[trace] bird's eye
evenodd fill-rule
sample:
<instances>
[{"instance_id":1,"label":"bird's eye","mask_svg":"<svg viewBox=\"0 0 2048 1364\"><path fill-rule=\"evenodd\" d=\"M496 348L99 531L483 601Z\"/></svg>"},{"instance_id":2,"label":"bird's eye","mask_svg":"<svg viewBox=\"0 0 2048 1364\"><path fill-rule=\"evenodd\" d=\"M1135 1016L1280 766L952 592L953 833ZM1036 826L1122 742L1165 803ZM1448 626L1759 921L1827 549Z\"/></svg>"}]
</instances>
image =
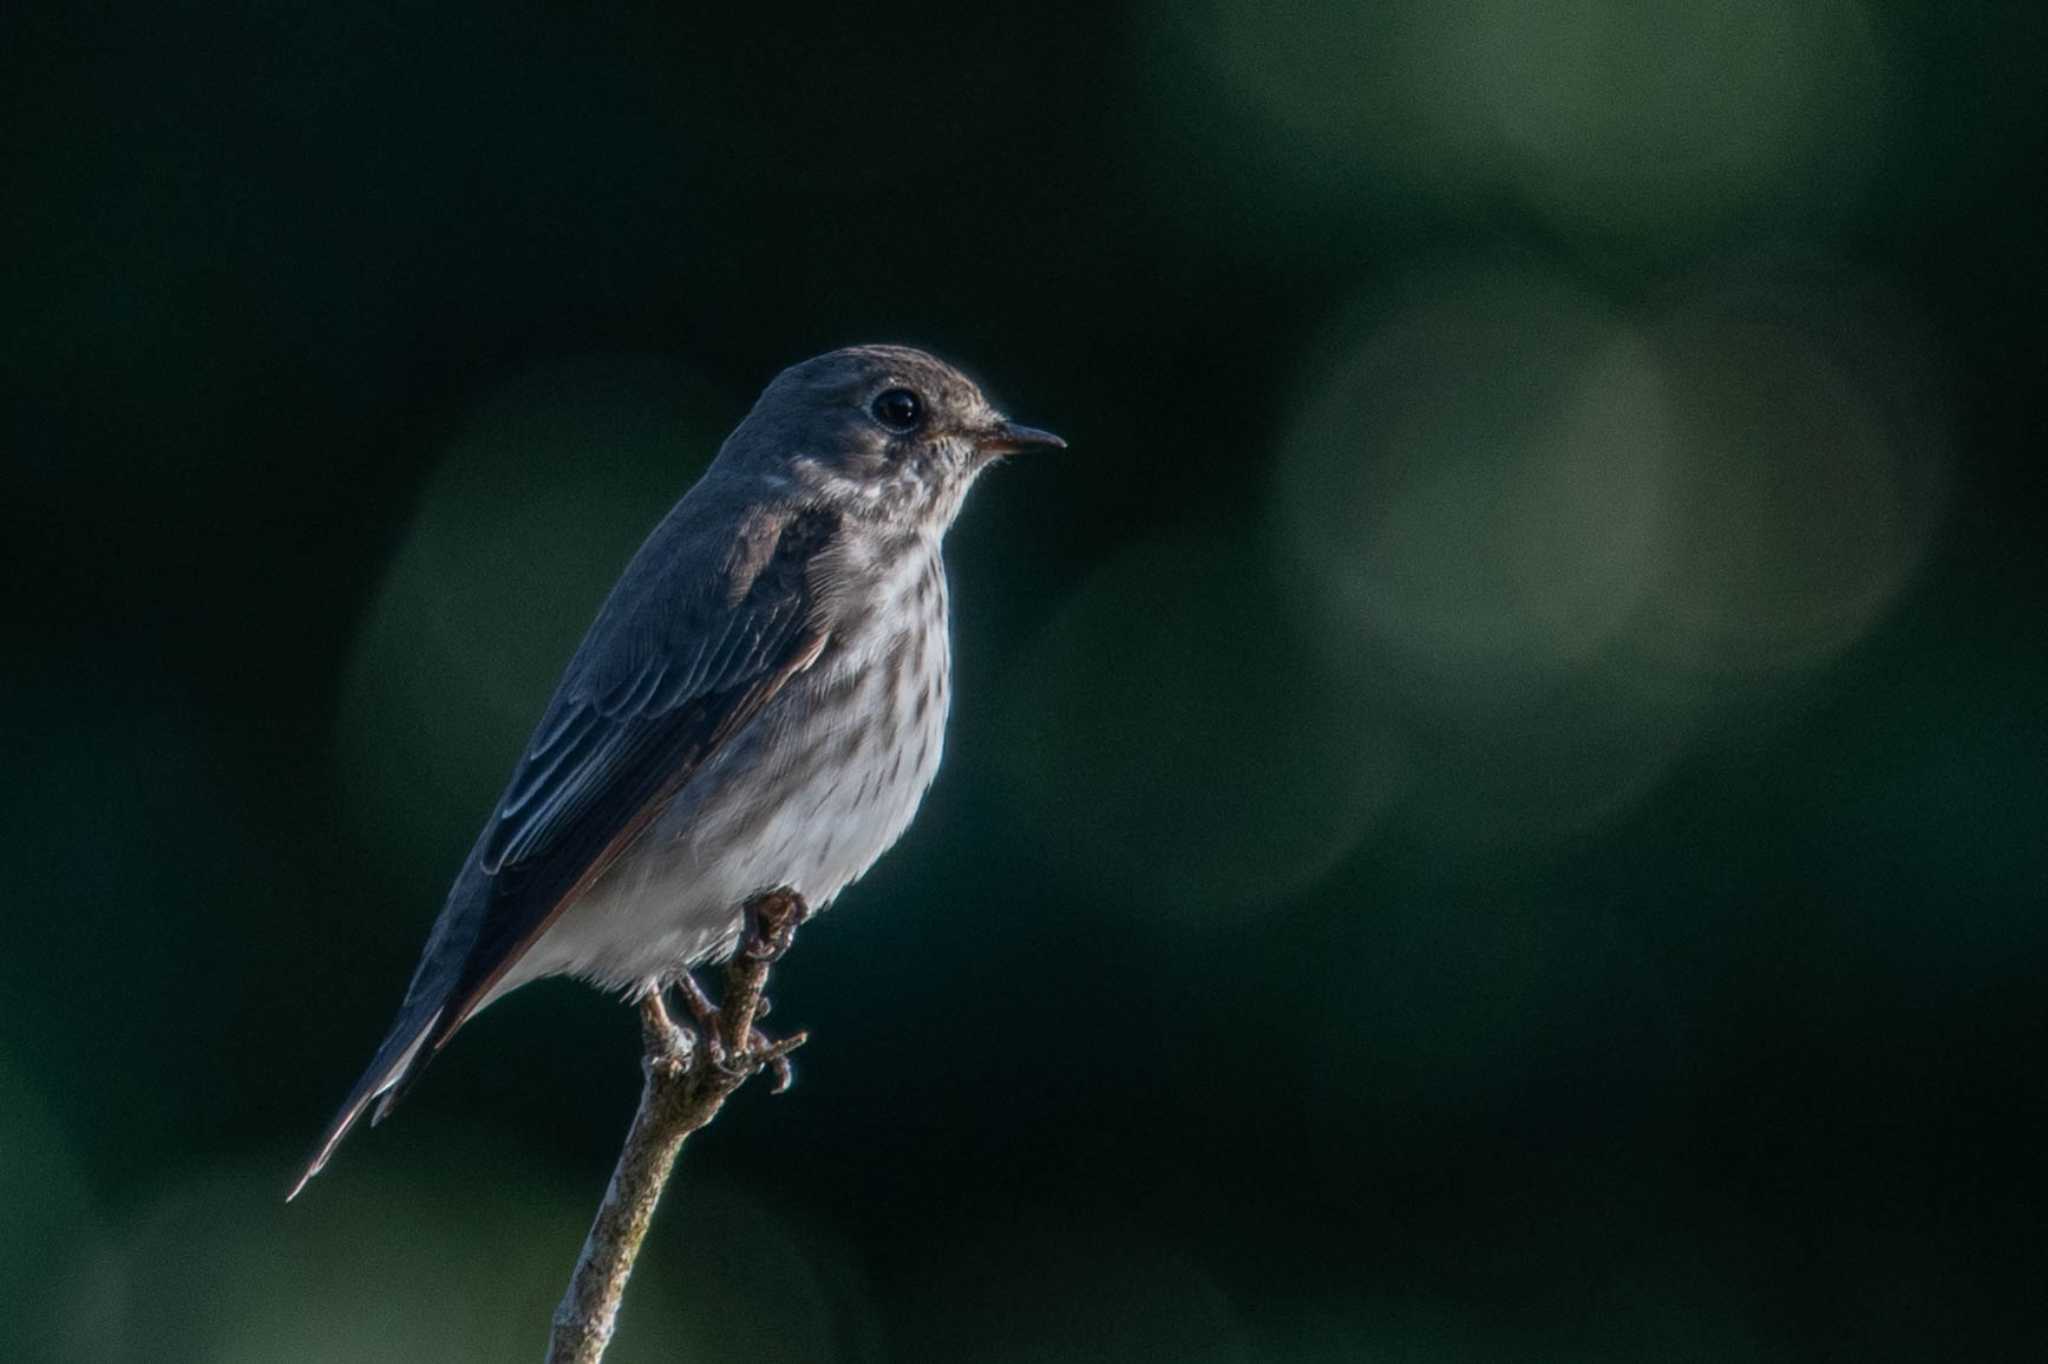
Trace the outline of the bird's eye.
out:
<instances>
[{"instance_id":1,"label":"bird's eye","mask_svg":"<svg viewBox=\"0 0 2048 1364\"><path fill-rule=\"evenodd\" d=\"M873 400L869 411L879 423L895 432L906 433L918 427L924 418L924 406L917 394L907 388L896 388L885 391Z\"/></svg>"}]
</instances>

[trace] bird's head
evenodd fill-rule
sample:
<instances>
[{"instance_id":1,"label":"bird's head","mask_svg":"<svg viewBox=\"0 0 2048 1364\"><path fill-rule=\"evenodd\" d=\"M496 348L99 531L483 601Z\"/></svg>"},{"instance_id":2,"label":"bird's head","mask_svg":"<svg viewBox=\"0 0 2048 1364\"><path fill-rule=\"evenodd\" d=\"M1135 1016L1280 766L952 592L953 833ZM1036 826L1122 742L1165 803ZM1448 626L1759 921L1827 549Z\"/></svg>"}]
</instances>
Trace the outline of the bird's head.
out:
<instances>
[{"instance_id":1,"label":"bird's head","mask_svg":"<svg viewBox=\"0 0 2048 1364\"><path fill-rule=\"evenodd\" d=\"M922 350L872 344L834 351L789 367L772 382L729 442L720 460L740 461L754 475L786 483L803 500L895 530L942 533L952 522L973 479L1000 456L1032 448L1063 447L1065 442L1051 433L1013 423L995 410L969 378Z\"/></svg>"}]
</instances>

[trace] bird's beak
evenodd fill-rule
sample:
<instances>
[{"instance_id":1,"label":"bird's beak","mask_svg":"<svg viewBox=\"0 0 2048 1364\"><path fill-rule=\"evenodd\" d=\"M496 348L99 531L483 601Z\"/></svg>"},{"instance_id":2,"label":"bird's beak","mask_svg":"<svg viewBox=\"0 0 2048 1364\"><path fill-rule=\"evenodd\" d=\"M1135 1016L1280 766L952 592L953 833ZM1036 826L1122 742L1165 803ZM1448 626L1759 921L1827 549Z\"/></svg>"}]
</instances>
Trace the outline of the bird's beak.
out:
<instances>
[{"instance_id":1,"label":"bird's beak","mask_svg":"<svg viewBox=\"0 0 2048 1364\"><path fill-rule=\"evenodd\" d=\"M1002 420L975 442L978 452L989 456L1009 454L1035 448L1066 448L1066 442L1059 436L1047 431Z\"/></svg>"}]
</instances>

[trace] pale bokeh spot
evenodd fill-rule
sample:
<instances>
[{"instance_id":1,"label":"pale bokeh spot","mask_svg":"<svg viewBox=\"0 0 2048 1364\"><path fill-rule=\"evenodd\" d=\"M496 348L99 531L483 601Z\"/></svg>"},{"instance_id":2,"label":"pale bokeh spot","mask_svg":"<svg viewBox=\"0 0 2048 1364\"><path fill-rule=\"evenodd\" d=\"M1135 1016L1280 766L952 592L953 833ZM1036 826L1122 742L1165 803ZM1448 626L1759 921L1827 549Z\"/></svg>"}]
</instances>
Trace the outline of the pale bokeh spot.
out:
<instances>
[{"instance_id":1,"label":"pale bokeh spot","mask_svg":"<svg viewBox=\"0 0 2048 1364\"><path fill-rule=\"evenodd\" d=\"M1354 305L1304 382L1299 415L1283 437L1274 504L1281 561L1325 667L1371 693L1381 720L1400 728L1416 761L1403 812L1432 834L1463 842L1548 842L1611 821L1652 788L1716 712L1751 688L1830 661L1876 625L1920 562L1941 519L1949 456L1935 363L1905 308L1880 286L1825 263L1759 259L1697 281L1670 301L1627 314L1547 275L1475 268L1418 275Z\"/></svg>"},{"instance_id":2,"label":"pale bokeh spot","mask_svg":"<svg viewBox=\"0 0 2048 1364\"><path fill-rule=\"evenodd\" d=\"M1187 139L1286 176L1298 193L1352 203L1375 213L1417 204L1476 211L1489 201L1520 197L1566 232L1660 248L1680 247L1757 220L1800 223L1838 218L1862 191L1878 146L1889 94L1888 65L1878 34L1858 0L1733 0L1706 6L1679 0L1588 0L1534 5L1522 0L1398 0L1372 5L1326 0L1275 9L1246 0L1209 0L1154 9L1149 83L1160 136ZM1213 187L1273 193L1269 177L1223 175Z\"/></svg>"},{"instance_id":3,"label":"pale bokeh spot","mask_svg":"<svg viewBox=\"0 0 2048 1364\"><path fill-rule=\"evenodd\" d=\"M81 1358L113 1364L197 1360L234 1364L367 1364L386 1360L491 1361L542 1357L553 1307L561 1295L602 1184L585 1187L491 1152L503 1146L454 1143L435 1148L464 1175L454 1181L425 1170L399 1175L360 1155L355 1168L287 1206L282 1201L284 1163L198 1176L157 1194L108 1239L91 1273L80 1277L65 1308L80 1320ZM717 1182L683 1172L638 1266L607 1361L839 1359L842 1345L871 1336L866 1298L830 1240Z\"/></svg>"},{"instance_id":4,"label":"pale bokeh spot","mask_svg":"<svg viewBox=\"0 0 2048 1364\"><path fill-rule=\"evenodd\" d=\"M1639 646L1659 666L1706 675L1758 676L1823 663L1868 631L1918 566L1944 514L1951 456L1931 358L1907 310L1885 290L1840 270L1808 263L1757 260L1701 281L1654 326L1653 338L1671 389L1680 445L1673 486L1671 534L1657 588L1640 621Z\"/></svg>"},{"instance_id":5,"label":"pale bokeh spot","mask_svg":"<svg viewBox=\"0 0 2048 1364\"><path fill-rule=\"evenodd\" d=\"M659 357L601 357L545 369L483 403L432 474L357 637L341 704L339 754L346 792L381 846L405 849L420 875L446 876L497 793L580 638L635 548L708 464L719 442L722 405Z\"/></svg>"},{"instance_id":6,"label":"pale bokeh spot","mask_svg":"<svg viewBox=\"0 0 2048 1364\"><path fill-rule=\"evenodd\" d=\"M1334 661L1348 667L1364 641L1416 670L1421 688L1458 688L1461 704L1524 695L1579 663L1620 627L1648 589L1659 551L1670 440L1661 377L1646 347L1609 307L1543 275L1471 273L1422 279L1324 371L1283 444L1278 506L1290 575Z\"/></svg>"},{"instance_id":7,"label":"pale bokeh spot","mask_svg":"<svg viewBox=\"0 0 2048 1364\"><path fill-rule=\"evenodd\" d=\"M1011 672L1004 768L1053 871L1092 896L1122 894L1133 904L1227 925L1239 919L1191 912L1242 908L1281 901L1314 885L1348 853L1402 780L1406 756L1343 680L1318 673L1260 557L1221 535L1140 544L1098 572L1064 608Z\"/></svg>"},{"instance_id":8,"label":"pale bokeh spot","mask_svg":"<svg viewBox=\"0 0 2048 1364\"><path fill-rule=\"evenodd\" d=\"M1663 376L1652 351L1615 309L1555 279L1535 273L1470 270L1421 277L1358 305L1308 384L1301 415L1284 436L1274 498L1279 552L1326 669L1366 691L1383 722L1400 727L1416 757L1407 808L1435 834L1481 842L1540 840L1590 828L1648 789L1679 749L1687 728L1684 713L1630 694L1604 672L1604 661L1655 586L1665 556L1673 438Z\"/></svg>"},{"instance_id":9,"label":"pale bokeh spot","mask_svg":"<svg viewBox=\"0 0 2048 1364\"><path fill-rule=\"evenodd\" d=\"M0 1051L0 1208L6 1225L0 1231L0 1283L6 1284L6 1309L0 1312L0 1358L27 1360L55 1356L66 1359L87 1359L80 1325L60 1313L59 1289L66 1279L79 1273L101 1227L96 1201L82 1163L67 1133L29 1078Z\"/></svg>"}]
</instances>

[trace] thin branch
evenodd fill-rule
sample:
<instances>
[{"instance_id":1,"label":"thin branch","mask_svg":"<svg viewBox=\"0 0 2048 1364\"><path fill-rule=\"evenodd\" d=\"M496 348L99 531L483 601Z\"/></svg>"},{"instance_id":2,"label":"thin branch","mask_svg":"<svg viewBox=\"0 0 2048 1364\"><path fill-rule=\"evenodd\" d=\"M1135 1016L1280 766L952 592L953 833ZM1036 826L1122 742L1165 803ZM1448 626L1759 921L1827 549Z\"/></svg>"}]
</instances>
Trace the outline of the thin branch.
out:
<instances>
[{"instance_id":1,"label":"thin branch","mask_svg":"<svg viewBox=\"0 0 2048 1364\"><path fill-rule=\"evenodd\" d=\"M694 1036L673 1022L658 991L640 1004L645 1049L643 1093L615 1169L566 1291L553 1316L547 1364L597 1364L611 1340L626 1285L685 1138L712 1121L731 1092L764 1068L775 1071L778 1092L789 1083L788 1055L807 1039L803 1032L772 1044L753 1027L764 1008L763 992L772 966L791 945L796 927L808 913L802 898L783 888L757 897L745 906L745 933L725 972L724 1007L713 1011L691 983L685 993L699 1028Z\"/></svg>"}]
</instances>

